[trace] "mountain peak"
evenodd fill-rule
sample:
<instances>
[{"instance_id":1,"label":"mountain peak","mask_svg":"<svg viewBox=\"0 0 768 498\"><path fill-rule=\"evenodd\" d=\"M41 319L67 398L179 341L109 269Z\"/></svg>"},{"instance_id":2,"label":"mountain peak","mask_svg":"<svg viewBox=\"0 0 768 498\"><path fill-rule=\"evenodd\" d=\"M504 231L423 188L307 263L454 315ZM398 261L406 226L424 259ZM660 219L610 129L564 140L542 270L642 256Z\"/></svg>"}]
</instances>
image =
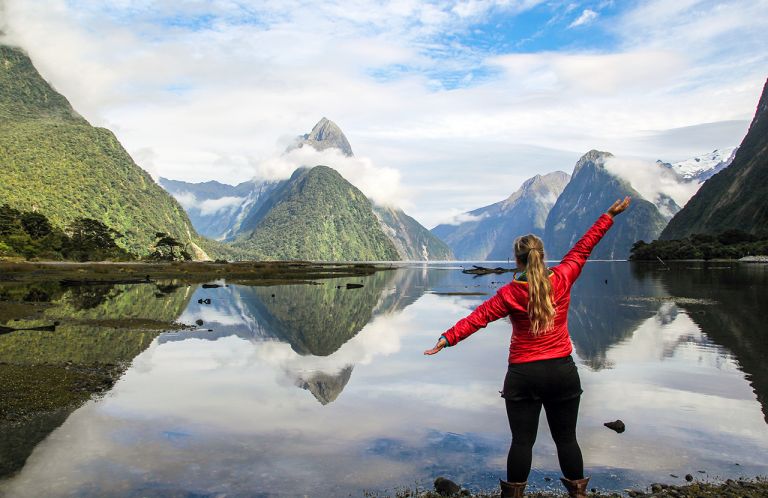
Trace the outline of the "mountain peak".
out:
<instances>
[{"instance_id":1,"label":"mountain peak","mask_svg":"<svg viewBox=\"0 0 768 498\"><path fill-rule=\"evenodd\" d=\"M339 149L345 156L349 157L353 156L351 145L338 125L324 116L312 129L310 133L302 135L297 138L296 144L288 149L300 148L305 145L309 145L319 151L332 148Z\"/></svg>"},{"instance_id":2,"label":"mountain peak","mask_svg":"<svg viewBox=\"0 0 768 498\"><path fill-rule=\"evenodd\" d=\"M606 159L614 156L609 152L601 151L593 149L583 155L578 161L575 166L573 173L574 177L585 165L592 164L601 167L604 163Z\"/></svg>"}]
</instances>

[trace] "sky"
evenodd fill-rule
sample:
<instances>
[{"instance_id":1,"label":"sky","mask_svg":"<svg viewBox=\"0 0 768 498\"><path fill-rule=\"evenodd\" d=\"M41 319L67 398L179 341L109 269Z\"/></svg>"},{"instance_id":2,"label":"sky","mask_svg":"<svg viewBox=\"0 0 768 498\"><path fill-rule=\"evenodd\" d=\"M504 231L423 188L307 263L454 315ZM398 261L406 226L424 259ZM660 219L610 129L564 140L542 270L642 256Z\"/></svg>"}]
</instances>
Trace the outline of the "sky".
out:
<instances>
[{"instance_id":1,"label":"sky","mask_svg":"<svg viewBox=\"0 0 768 498\"><path fill-rule=\"evenodd\" d=\"M739 143L747 130L768 72L768 0L585 0L480 0L420 1L192 0L0 0L1 41L25 48L42 75L92 124L112 129L138 164L154 176L194 182L212 180L233 184L267 173L284 175L285 145L325 116L337 123L348 137L356 156L353 162L326 155L300 160L337 161L345 176L378 202L399 205L428 228L462 213L507 198L531 175L559 170L570 173L579 157L593 148L638 161L676 161Z\"/></svg>"}]
</instances>

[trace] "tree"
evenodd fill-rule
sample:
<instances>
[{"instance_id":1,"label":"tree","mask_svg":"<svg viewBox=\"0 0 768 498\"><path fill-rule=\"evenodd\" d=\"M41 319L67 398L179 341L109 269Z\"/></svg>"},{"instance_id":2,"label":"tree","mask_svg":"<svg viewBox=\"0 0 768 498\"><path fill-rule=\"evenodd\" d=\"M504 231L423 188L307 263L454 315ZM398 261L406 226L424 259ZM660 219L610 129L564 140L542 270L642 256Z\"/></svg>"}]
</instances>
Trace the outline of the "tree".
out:
<instances>
[{"instance_id":1,"label":"tree","mask_svg":"<svg viewBox=\"0 0 768 498\"><path fill-rule=\"evenodd\" d=\"M123 235L98 220L87 218L78 218L69 225L70 238L67 245L66 252L67 257L81 261L98 260L104 259L115 260L131 259L131 255L116 244L115 239Z\"/></svg>"},{"instance_id":2,"label":"tree","mask_svg":"<svg viewBox=\"0 0 768 498\"><path fill-rule=\"evenodd\" d=\"M154 249L149 256L149 259L161 261L188 261L192 259L191 256L182 243L173 237L163 232L157 232L156 237L157 239L154 244Z\"/></svg>"},{"instance_id":3,"label":"tree","mask_svg":"<svg viewBox=\"0 0 768 498\"><path fill-rule=\"evenodd\" d=\"M52 233L53 229L47 217L40 213L34 212L26 212L21 215L21 224L25 232L34 239L40 239Z\"/></svg>"}]
</instances>

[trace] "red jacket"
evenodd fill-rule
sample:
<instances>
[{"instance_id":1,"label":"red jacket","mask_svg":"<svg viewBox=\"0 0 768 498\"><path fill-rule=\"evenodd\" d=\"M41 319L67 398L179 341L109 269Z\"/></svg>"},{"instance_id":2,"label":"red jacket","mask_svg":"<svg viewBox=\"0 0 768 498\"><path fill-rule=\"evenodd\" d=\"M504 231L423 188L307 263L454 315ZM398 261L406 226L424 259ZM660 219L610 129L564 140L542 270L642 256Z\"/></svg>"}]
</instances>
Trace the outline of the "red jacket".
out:
<instances>
[{"instance_id":1,"label":"red jacket","mask_svg":"<svg viewBox=\"0 0 768 498\"><path fill-rule=\"evenodd\" d=\"M528 282L515 280L500 288L495 295L480 305L468 316L462 319L443 334L451 347L493 321L509 315L512 325L512 336L509 351L509 363L522 363L568 356L573 350L567 326L567 317L570 300L571 287L581 272L582 268L593 249L612 225L614 221L610 215L604 213L565 256L559 265L551 268L550 276L556 313L553 326L537 337L530 332L530 322L527 310L528 302Z\"/></svg>"}]
</instances>

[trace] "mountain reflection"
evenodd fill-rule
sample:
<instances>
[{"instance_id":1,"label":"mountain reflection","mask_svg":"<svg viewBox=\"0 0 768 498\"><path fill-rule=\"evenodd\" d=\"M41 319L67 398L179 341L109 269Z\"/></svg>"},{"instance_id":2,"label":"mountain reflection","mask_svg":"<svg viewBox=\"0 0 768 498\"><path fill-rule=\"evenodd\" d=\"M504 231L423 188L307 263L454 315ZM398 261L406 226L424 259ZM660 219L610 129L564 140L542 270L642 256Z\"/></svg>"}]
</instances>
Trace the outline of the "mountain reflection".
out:
<instances>
[{"instance_id":1,"label":"mountain reflection","mask_svg":"<svg viewBox=\"0 0 768 498\"><path fill-rule=\"evenodd\" d=\"M158 290L156 285L104 285L67 287L55 282L40 284L5 283L0 289L0 297L3 301L33 303L39 306L32 318L13 320L13 328L22 329L57 323L54 331L18 330L0 336L0 388L2 395L0 406L0 478L12 474L22 467L36 445L66 420L69 414L93 396L109 391L134 358L147 348L159 333L142 329L130 330L143 321L173 321L184 309L191 294L185 286L163 294L163 300L156 297Z\"/></svg>"},{"instance_id":2,"label":"mountain reflection","mask_svg":"<svg viewBox=\"0 0 768 498\"><path fill-rule=\"evenodd\" d=\"M568 320L569 331L577 353L590 368L598 370L612 366L606 359L606 351L613 345L629 338L641 323L656 314L658 310L658 304L648 300L634 302L631 298L636 296L653 297L661 297L665 295L664 287L655 279L642 277L632 273L630 264L591 262L586 267L574 286L572 292Z\"/></svg>"},{"instance_id":3,"label":"mountain reflection","mask_svg":"<svg viewBox=\"0 0 768 498\"><path fill-rule=\"evenodd\" d=\"M325 280L311 285L287 285L271 287L232 285L215 288L198 288L179 321L186 323L200 323L203 330L162 334L159 339L160 344L193 338L211 340L234 336L260 343L271 341L289 345L295 356L287 355L277 345L261 347L253 354L259 355L262 361L273 363L293 378L295 385L310 391L322 405L334 402L349 381L354 364L362 359L365 352L338 354L339 350L377 317L397 312L416 301L427 289L439 284L447 272L412 269L401 269L393 271L382 271L364 278L356 277ZM384 336L377 339L379 349L387 350ZM347 284L363 284L358 288L348 288Z\"/></svg>"},{"instance_id":4,"label":"mountain reflection","mask_svg":"<svg viewBox=\"0 0 768 498\"><path fill-rule=\"evenodd\" d=\"M751 385L761 406L766 422L768 422L768 363L764 360L768 352L768 343L765 332L765 291L768 287L768 273L764 265L732 263L688 263L676 264L665 270L649 265L635 264L635 273L644 278L652 278L660 281L681 309L685 310L695 324L713 341L733 353ZM714 295L712 289L718 289Z\"/></svg>"}]
</instances>

